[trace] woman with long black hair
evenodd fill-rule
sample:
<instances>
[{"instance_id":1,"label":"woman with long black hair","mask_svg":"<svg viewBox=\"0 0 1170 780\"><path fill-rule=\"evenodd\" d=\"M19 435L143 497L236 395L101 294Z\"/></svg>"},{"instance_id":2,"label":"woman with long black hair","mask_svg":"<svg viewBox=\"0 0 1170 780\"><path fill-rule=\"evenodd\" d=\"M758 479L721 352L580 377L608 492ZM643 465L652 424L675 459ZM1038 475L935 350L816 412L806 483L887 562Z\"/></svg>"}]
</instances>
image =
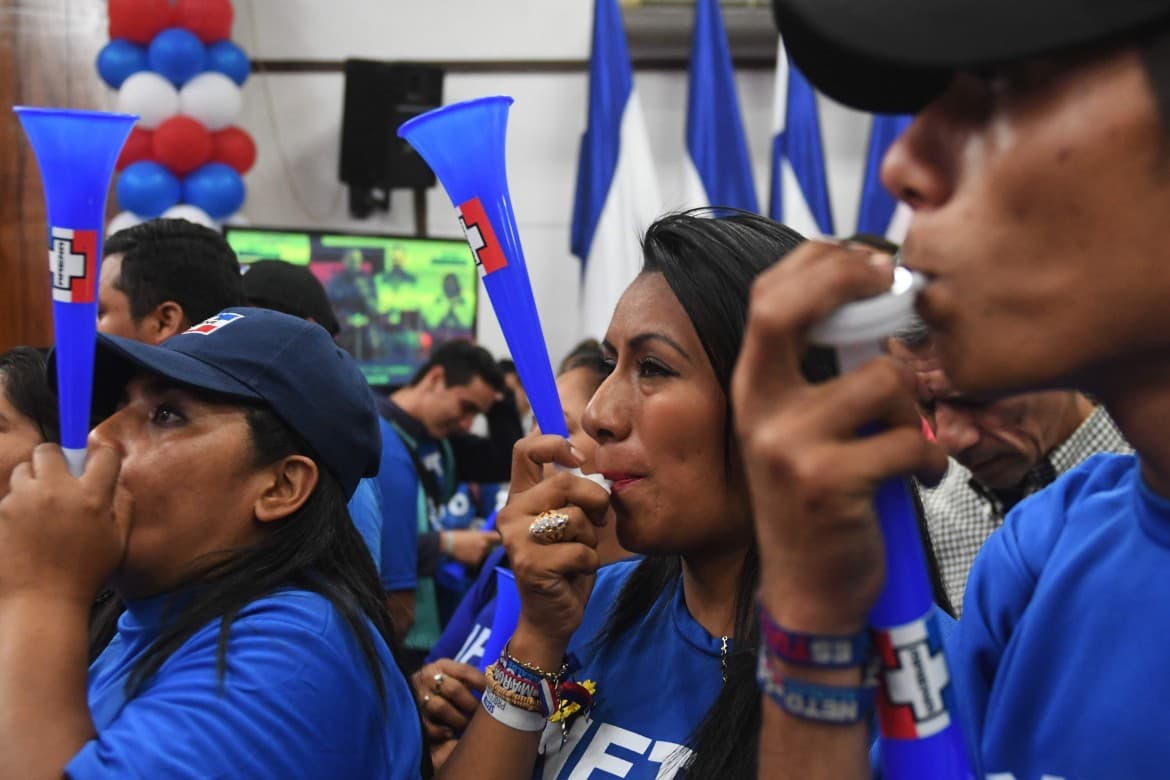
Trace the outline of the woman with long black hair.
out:
<instances>
[{"instance_id":1,"label":"woman with long black hair","mask_svg":"<svg viewBox=\"0 0 1170 780\"><path fill-rule=\"evenodd\" d=\"M737 213L719 218L686 212L661 218L645 233L643 270L618 303L603 346L609 373L585 411L584 427L597 442L596 468L612 481L612 499L598 484L564 473L543 479L542 465L551 461L570 468L580 461L567 442L555 437L529 437L516 447L510 500L498 519L523 602L519 624L503 655L489 671L483 703L441 774L451 778L588 777L594 770L628 778L754 778L760 701L754 677L759 631L754 605L758 568L749 497L730 415L729 382L742 339L750 288L754 277L803 241L793 230L761 217ZM612 501L620 544L644 558L598 568L595 527ZM831 362L806 360L810 377L827 376Z\"/></svg>"},{"instance_id":2,"label":"woman with long black hair","mask_svg":"<svg viewBox=\"0 0 1170 780\"><path fill-rule=\"evenodd\" d=\"M87 470L78 480L69 475L59 447L42 445L12 475L10 493L0 503L0 738L4 745L0 775L7 777L419 777L422 754L417 710L393 656L393 633L373 564L346 512L345 500L379 462L380 440L372 397L358 368L318 325L275 312L242 308L228 310L157 347L110 337L100 337L94 404L108 416L91 434ZM86 618L95 594L108 582L126 602L113 639L86 674Z\"/></svg>"}]
</instances>

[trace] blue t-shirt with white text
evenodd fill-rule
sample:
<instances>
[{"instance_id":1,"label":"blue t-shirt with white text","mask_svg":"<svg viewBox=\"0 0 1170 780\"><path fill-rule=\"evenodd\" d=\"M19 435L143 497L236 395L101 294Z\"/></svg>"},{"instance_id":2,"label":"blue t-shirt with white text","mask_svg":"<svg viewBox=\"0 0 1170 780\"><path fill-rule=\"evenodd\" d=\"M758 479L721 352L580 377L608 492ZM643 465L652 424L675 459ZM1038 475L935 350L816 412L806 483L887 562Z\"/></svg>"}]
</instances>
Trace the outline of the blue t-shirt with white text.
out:
<instances>
[{"instance_id":1,"label":"blue t-shirt with white text","mask_svg":"<svg viewBox=\"0 0 1170 780\"><path fill-rule=\"evenodd\" d=\"M721 638L712 636L688 613L680 581L667 588L651 610L616 643L597 646L594 640L605 624L620 591L639 560L616 562L600 569L581 626L574 635L568 650L583 666L571 676L579 682L591 679L597 686L594 706L587 716L574 722L562 747L538 760L534 778L627 778L643 780L671 780L691 753L683 745L713 704L722 686Z\"/></svg>"}]
</instances>

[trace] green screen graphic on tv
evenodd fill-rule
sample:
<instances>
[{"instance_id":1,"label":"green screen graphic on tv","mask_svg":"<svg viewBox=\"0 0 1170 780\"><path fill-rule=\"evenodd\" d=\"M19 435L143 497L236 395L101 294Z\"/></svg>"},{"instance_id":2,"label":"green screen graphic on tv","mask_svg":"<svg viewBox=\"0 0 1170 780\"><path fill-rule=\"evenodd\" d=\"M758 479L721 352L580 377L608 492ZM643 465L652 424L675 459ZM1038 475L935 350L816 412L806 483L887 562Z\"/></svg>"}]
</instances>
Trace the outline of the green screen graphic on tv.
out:
<instances>
[{"instance_id":1,"label":"green screen graphic on tv","mask_svg":"<svg viewBox=\"0 0 1170 780\"><path fill-rule=\"evenodd\" d=\"M439 239L257 228L227 227L226 238L244 266L263 259L275 259L299 265L307 265L324 287L342 328L336 341L354 356L372 385L395 385L407 382L437 344L453 339L469 339L475 336L478 274L472 253L463 239Z\"/></svg>"}]
</instances>

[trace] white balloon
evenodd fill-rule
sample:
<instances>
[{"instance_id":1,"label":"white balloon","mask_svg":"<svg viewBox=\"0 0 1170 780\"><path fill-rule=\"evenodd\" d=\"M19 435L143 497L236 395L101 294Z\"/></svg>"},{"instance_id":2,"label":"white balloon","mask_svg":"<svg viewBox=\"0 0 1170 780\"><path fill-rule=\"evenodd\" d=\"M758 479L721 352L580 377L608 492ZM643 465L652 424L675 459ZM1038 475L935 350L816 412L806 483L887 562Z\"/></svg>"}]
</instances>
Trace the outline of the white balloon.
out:
<instances>
[{"instance_id":1,"label":"white balloon","mask_svg":"<svg viewBox=\"0 0 1170 780\"><path fill-rule=\"evenodd\" d=\"M141 71L128 77L117 92L116 111L123 113L136 114L140 116L139 125L144 128L153 130L163 121L179 112L179 94L175 88L168 80L156 73L149 71Z\"/></svg>"},{"instance_id":2,"label":"white balloon","mask_svg":"<svg viewBox=\"0 0 1170 780\"><path fill-rule=\"evenodd\" d=\"M164 211L161 216L164 218L178 218L216 230L220 230L220 226L203 210L196 206L189 204L178 204Z\"/></svg>"},{"instance_id":3,"label":"white balloon","mask_svg":"<svg viewBox=\"0 0 1170 780\"><path fill-rule=\"evenodd\" d=\"M179 92L179 112L197 119L213 132L224 129L234 124L240 113L242 106L242 96L240 87L227 76L217 72L205 72L188 81Z\"/></svg>"},{"instance_id":4,"label":"white balloon","mask_svg":"<svg viewBox=\"0 0 1170 780\"><path fill-rule=\"evenodd\" d=\"M112 218L107 225L106 232L107 237L115 233L128 228L133 227L145 221L143 218L129 211L122 211Z\"/></svg>"}]
</instances>

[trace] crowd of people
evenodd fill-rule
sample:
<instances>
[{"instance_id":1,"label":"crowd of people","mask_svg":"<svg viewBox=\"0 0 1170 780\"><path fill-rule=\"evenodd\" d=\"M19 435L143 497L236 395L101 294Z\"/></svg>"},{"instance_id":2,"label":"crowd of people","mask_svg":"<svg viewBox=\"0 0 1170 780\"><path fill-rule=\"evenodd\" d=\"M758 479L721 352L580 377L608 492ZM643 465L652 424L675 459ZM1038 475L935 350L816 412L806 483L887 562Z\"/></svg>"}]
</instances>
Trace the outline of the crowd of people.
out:
<instances>
[{"instance_id":1,"label":"crowd of people","mask_svg":"<svg viewBox=\"0 0 1170 780\"><path fill-rule=\"evenodd\" d=\"M1124 0L1072 11L1052 0L1026 12L1010 3L875 0L842 8L822 0L774 0L793 60L825 94L862 109L917 114L884 160L884 184L915 212L903 247L864 239L810 241L774 220L720 208L663 215L645 230L642 270L618 303L604 337L574 347L557 370L568 439L535 430L513 366L469 341L440 344L405 386L372 389L345 348L325 291L308 270L272 260L242 273L219 233L181 220L156 219L109 237L101 271L92 427L84 475L71 476L58 441L52 351L18 346L0 357L0 777L622 778L873 778L926 721L903 698L939 696L962 731L972 775L920 763L916 778L1146 778L1165 772L1161 619L1170 547L1170 329L1160 216L1170 205L1170 3ZM888 571L873 496L890 477L910 486L934 600L930 643L912 690L874 679L874 665L904 663L867 628L880 592L903 573ZM889 290L897 262L922 275L915 319L889 339L885 354L842 376L832 350L810 344L809 331L841 306ZM474 525L445 522L455 497L493 496ZM906 704L905 721L878 716Z\"/></svg>"}]
</instances>

